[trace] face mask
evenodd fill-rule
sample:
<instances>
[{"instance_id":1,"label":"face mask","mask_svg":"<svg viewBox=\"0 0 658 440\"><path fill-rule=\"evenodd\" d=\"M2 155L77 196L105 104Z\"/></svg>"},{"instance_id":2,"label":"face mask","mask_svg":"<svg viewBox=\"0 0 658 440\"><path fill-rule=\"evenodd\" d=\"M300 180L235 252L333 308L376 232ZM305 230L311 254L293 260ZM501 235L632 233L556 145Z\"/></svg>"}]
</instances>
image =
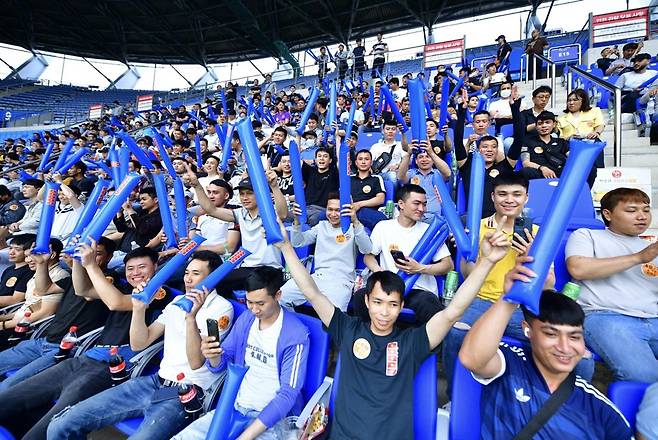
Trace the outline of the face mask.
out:
<instances>
[{"instance_id":1,"label":"face mask","mask_svg":"<svg viewBox=\"0 0 658 440\"><path fill-rule=\"evenodd\" d=\"M306 148L311 148L315 146L315 140L311 139L306 139L302 141L302 145Z\"/></svg>"},{"instance_id":2,"label":"face mask","mask_svg":"<svg viewBox=\"0 0 658 440\"><path fill-rule=\"evenodd\" d=\"M511 95L511 90L507 89L500 91L500 97L503 98L509 98Z\"/></svg>"}]
</instances>

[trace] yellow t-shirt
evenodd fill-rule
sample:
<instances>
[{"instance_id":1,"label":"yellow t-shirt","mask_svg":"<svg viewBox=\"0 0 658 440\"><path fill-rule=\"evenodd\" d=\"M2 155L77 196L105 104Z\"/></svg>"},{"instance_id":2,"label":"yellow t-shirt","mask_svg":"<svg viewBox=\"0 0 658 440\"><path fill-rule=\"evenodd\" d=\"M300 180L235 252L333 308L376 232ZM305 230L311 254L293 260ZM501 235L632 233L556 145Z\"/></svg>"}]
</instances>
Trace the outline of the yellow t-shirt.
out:
<instances>
[{"instance_id":1,"label":"yellow t-shirt","mask_svg":"<svg viewBox=\"0 0 658 440\"><path fill-rule=\"evenodd\" d=\"M496 264L490 272L484 282L478 294L478 298L494 302L498 300L503 293L505 275L515 266L518 252L510 248L505 257ZM479 235L481 241L485 234L491 232L495 232L497 226L493 216L481 220ZM513 236L513 231L503 231L511 240ZM537 225L533 225L533 234L536 234L539 229Z\"/></svg>"}]
</instances>

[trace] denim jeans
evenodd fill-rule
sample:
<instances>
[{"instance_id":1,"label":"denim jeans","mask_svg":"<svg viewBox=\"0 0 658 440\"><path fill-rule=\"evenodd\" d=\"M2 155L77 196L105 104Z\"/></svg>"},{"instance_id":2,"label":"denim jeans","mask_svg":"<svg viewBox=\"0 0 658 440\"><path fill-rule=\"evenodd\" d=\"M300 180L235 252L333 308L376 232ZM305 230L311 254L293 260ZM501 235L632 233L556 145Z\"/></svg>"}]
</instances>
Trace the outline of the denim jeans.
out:
<instances>
[{"instance_id":1,"label":"denim jeans","mask_svg":"<svg viewBox=\"0 0 658 440\"><path fill-rule=\"evenodd\" d=\"M205 440L216 410L212 410L205 415L188 426L188 427L172 438L172 440ZM258 436L257 440L281 440L285 439L285 424L286 420L285 418ZM246 425L249 426L253 420L257 418L260 413L259 411L251 410L236 405L236 410L252 420Z\"/></svg>"},{"instance_id":2,"label":"denim jeans","mask_svg":"<svg viewBox=\"0 0 658 440\"><path fill-rule=\"evenodd\" d=\"M455 362L467 331L453 327L448 334L443 342L443 360L446 372L448 387L448 395L451 396ZM472 326L478 318L488 310L494 304L492 302L478 298L476 298L458 321ZM515 310L505 330L504 335L518 340L526 344L530 343L523 333L521 323L524 318L520 308ZM594 372L594 361L590 358L587 359L583 358L576 368L575 373L584 379L590 381Z\"/></svg>"},{"instance_id":3,"label":"denim jeans","mask_svg":"<svg viewBox=\"0 0 658 440\"><path fill-rule=\"evenodd\" d=\"M4 374L8 371L18 369L18 371L0 383L0 391L16 384L38 373L55 364L54 356L58 350L58 344L47 342L45 338L23 340L14 347L0 352L0 374Z\"/></svg>"},{"instance_id":4,"label":"denim jeans","mask_svg":"<svg viewBox=\"0 0 658 440\"><path fill-rule=\"evenodd\" d=\"M55 440L66 439L86 439L88 433L119 422L129 418L144 417L144 420L137 431L129 438L134 439L168 439L186 426L185 412L176 394L170 399L155 403L151 403L154 392L162 386L157 375L138 377L111 388L69 407L53 418L48 427L47 438Z\"/></svg>"},{"instance_id":5,"label":"denim jeans","mask_svg":"<svg viewBox=\"0 0 658 440\"><path fill-rule=\"evenodd\" d=\"M640 318L623 315L612 312L594 312L587 315L585 321L585 338L587 343L605 362L613 370L616 380L637 381L652 383L658 381L658 318Z\"/></svg>"}]
</instances>

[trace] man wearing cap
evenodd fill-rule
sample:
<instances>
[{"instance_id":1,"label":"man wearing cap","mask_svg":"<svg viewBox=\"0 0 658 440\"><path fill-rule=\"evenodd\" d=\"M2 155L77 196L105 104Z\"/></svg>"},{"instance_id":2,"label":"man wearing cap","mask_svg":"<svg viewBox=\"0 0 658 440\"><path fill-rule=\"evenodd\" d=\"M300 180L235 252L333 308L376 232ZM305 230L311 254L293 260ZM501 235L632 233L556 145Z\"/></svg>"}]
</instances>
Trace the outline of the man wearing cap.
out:
<instances>
[{"instance_id":1,"label":"man wearing cap","mask_svg":"<svg viewBox=\"0 0 658 440\"><path fill-rule=\"evenodd\" d=\"M512 49L511 45L506 41L505 35L500 34L497 38L496 41L498 45L496 58L495 63L497 67L504 66L508 64L509 57L511 53Z\"/></svg>"},{"instance_id":2,"label":"man wearing cap","mask_svg":"<svg viewBox=\"0 0 658 440\"><path fill-rule=\"evenodd\" d=\"M657 77L656 72L646 70L652 57L647 53L642 53L635 55L632 59L632 71L624 73L617 79L616 86L622 89L622 113L633 113L637 110L636 103L643 88L642 85L646 82L648 82Z\"/></svg>"},{"instance_id":3,"label":"man wearing cap","mask_svg":"<svg viewBox=\"0 0 658 440\"><path fill-rule=\"evenodd\" d=\"M197 195L200 205L208 215L227 222L232 222L239 226L242 245L251 252L251 255L245 258L239 268L234 269L216 288L217 292L224 297L232 297L234 290L240 290L245 288L245 280L255 267L262 266L270 266L282 270L281 260L281 252L278 248L268 245L263 230L263 224L252 183L249 177L242 179L235 188L238 192L242 208L230 209L215 206L209 199L199 182L197 177L188 165L185 178L194 189ZM274 201L274 205L277 217L282 220L286 218L288 214L287 204L284 196L278 186L276 172L270 169L265 173Z\"/></svg>"}]
</instances>

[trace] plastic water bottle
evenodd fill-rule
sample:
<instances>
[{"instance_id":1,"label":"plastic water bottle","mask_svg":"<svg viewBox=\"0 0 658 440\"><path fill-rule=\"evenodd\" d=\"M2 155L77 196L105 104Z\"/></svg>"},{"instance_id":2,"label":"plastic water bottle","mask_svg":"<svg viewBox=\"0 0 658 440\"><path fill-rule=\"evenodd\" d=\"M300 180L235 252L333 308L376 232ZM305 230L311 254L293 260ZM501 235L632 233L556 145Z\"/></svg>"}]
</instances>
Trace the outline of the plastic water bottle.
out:
<instances>
[{"instance_id":1,"label":"plastic water bottle","mask_svg":"<svg viewBox=\"0 0 658 440\"><path fill-rule=\"evenodd\" d=\"M56 362L60 362L70 357L71 352L76 345L78 340L77 333L77 326L71 326L69 331L61 340L58 352L55 354L54 358Z\"/></svg>"},{"instance_id":2,"label":"plastic water bottle","mask_svg":"<svg viewBox=\"0 0 658 440\"><path fill-rule=\"evenodd\" d=\"M118 352L118 347L113 345L110 349L110 353L109 368L111 374L112 382L112 386L118 385L126 381L129 377L128 372L126 368L126 363L124 359Z\"/></svg>"},{"instance_id":3,"label":"plastic water bottle","mask_svg":"<svg viewBox=\"0 0 658 440\"><path fill-rule=\"evenodd\" d=\"M200 415L203 408L202 398L203 400L203 392L200 388L193 384L181 383L186 378L182 372L177 375L177 380L180 384L178 390L179 399L184 408L187 418L194 420Z\"/></svg>"},{"instance_id":4,"label":"plastic water bottle","mask_svg":"<svg viewBox=\"0 0 658 440\"><path fill-rule=\"evenodd\" d=\"M13 336L8 337L7 341L10 345L14 346L23 340L27 339L28 334L30 329L30 322L28 318L32 315L30 311L26 311L23 317L19 323L15 326Z\"/></svg>"}]
</instances>

